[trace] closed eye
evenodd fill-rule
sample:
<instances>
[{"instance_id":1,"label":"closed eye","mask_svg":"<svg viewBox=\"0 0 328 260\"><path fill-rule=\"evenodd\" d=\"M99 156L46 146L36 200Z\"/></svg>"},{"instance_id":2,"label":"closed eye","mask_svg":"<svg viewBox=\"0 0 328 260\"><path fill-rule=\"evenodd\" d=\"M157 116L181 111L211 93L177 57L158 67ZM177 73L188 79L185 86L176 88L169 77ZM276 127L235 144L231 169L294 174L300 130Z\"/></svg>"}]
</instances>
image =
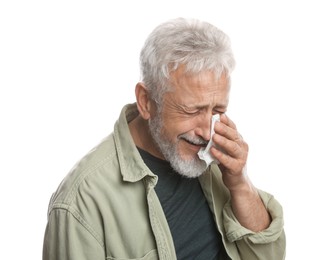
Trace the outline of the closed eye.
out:
<instances>
[{"instance_id":1,"label":"closed eye","mask_svg":"<svg viewBox=\"0 0 328 260\"><path fill-rule=\"evenodd\" d=\"M213 110L212 115L216 115L217 114L221 115L225 113L225 111L214 111Z\"/></svg>"},{"instance_id":2,"label":"closed eye","mask_svg":"<svg viewBox=\"0 0 328 260\"><path fill-rule=\"evenodd\" d=\"M200 113L200 110L194 110L192 111L185 111L186 114L191 115L196 115Z\"/></svg>"}]
</instances>

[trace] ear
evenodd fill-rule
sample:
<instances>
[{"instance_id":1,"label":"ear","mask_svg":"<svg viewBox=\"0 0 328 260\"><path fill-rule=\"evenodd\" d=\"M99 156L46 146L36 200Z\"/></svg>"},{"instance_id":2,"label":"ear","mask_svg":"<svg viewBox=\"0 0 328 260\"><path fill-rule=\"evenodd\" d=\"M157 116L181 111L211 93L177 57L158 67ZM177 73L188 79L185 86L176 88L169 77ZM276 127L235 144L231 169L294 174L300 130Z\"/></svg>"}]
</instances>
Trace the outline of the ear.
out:
<instances>
[{"instance_id":1,"label":"ear","mask_svg":"<svg viewBox=\"0 0 328 260\"><path fill-rule=\"evenodd\" d=\"M152 101L150 97L149 93L145 85L141 82L138 82L135 88L135 92L137 104L137 107L140 114L143 119L148 120L151 116L151 107Z\"/></svg>"}]
</instances>

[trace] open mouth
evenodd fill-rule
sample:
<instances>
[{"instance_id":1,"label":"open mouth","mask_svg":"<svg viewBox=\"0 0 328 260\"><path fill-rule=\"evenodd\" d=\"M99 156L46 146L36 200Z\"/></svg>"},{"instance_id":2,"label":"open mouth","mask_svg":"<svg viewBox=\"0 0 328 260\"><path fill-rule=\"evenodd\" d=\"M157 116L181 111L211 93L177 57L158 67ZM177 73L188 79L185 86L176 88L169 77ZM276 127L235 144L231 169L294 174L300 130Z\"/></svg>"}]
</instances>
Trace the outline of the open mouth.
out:
<instances>
[{"instance_id":1,"label":"open mouth","mask_svg":"<svg viewBox=\"0 0 328 260\"><path fill-rule=\"evenodd\" d=\"M202 140L194 140L188 139L184 137L180 138L182 139L189 144L194 145L192 146L202 147L206 147L208 143L209 142L206 142Z\"/></svg>"}]
</instances>

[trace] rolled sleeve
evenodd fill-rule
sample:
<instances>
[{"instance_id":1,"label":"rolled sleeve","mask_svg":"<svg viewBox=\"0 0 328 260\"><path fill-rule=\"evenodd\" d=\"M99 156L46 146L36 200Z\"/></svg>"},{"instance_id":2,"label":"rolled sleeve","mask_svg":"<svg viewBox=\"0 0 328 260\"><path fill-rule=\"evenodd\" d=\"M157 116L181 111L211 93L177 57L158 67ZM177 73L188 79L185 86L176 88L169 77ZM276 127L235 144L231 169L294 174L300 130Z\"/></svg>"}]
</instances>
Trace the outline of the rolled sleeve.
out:
<instances>
[{"instance_id":1,"label":"rolled sleeve","mask_svg":"<svg viewBox=\"0 0 328 260\"><path fill-rule=\"evenodd\" d=\"M270 226L266 229L260 232L254 232L242 226L238 221L234 215L232 209L230 202L225 205L223 212L223 221L226 232L227 239L231 242L234 242L246 238L255 244L265 244L270 243L275 241L282 235L284 223L283 218L283 211L282 207L276 199L271 195L263 191L259 190L259 194L266 208L271 216L272 220Z\"/></svg>"}]
</instances>

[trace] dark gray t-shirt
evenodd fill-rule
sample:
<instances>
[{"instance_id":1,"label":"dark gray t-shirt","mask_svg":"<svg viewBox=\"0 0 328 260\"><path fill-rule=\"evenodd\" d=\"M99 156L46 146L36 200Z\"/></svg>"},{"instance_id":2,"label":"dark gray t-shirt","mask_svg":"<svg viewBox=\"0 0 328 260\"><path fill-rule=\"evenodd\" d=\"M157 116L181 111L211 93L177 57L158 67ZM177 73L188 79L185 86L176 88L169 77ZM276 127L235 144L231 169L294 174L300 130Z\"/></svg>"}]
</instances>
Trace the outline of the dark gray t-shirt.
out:
<instances>
[{"instance_id":1,"label":"dark gray t-shirt","mask_svg":"<svg viewBox=\"0 0 328 260\"><path fill-rule=\"evenodd\" d=\"M179 260L186 259L200 260L223 259L230 259L227 255L223 245L221 236L216 227L212 213L206 200L199 182L197 178L186 178L174 171L168 162L155 157L140 149L138 149L145 163L152 172L158 176L158 182L155 189L160 201L170 228L174 243L177 257Z\"/></svg>"}]
</instances>

